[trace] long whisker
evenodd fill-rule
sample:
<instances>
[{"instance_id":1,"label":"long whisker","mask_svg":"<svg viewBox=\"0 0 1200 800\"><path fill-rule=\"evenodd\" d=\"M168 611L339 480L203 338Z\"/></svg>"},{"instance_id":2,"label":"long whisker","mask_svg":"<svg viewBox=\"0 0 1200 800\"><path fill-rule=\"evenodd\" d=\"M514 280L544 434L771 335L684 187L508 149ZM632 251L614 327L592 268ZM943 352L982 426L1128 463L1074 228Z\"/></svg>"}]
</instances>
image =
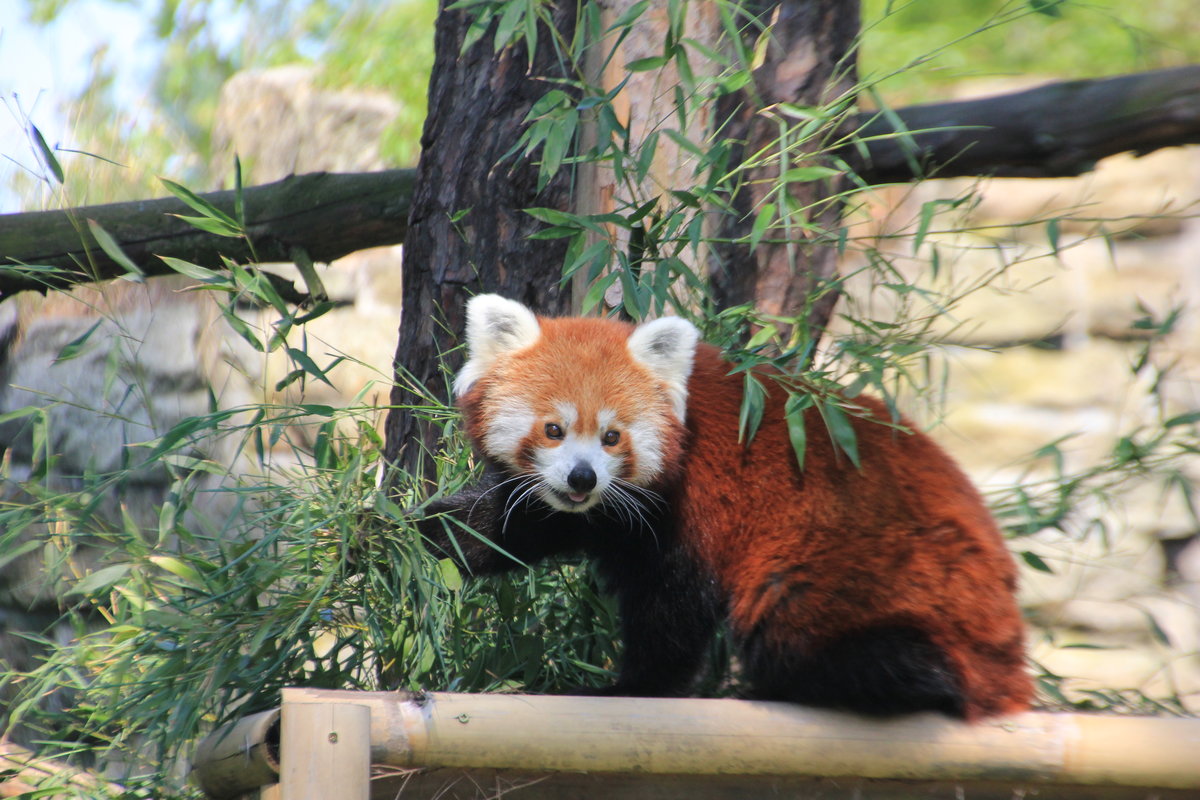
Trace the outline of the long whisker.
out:
<instances>
[{"instance_id":1,"label":"long whisker","mask_svg":"<svg viewBox=\"0 0 1200 800\"><path fill-rule=\"evenodd\" d=\"M511 514L520 503L527 503L530 497L545 482L535 473L528 473L521 476L524 481L509 497L505 510L502 531L506 529Z\"/></svg>"},{"instance_id":2,"label":"long whisker","mask_svg":"<svg viewBox=\"0 0 1200 800\"><path fill-rule=\"evenodd\" d=\"M648 500L661 509L666 504L657 493L620 479L614 479L605 496L605 507L631 528L639 526L649 531L654 539L655 547L659 546L656 530L649 517L651 510L645 501Z\"/></svg>"},{"instance_id":3,"label":"long whisker","mask_svg":"<svg viewBox=\"0 0 1200 800\"><path fill-rule=\"evenodd\" d=\"M614 478L614 483L618 484L626 491L642 499L647 500L660 510L665 510L668 505L666 501L661 494L653 490L633 483L621 478Z\"/></svg>"},{"instance_id":4,"label":"long whisker","mask_svg":"<svg viewBox=\"0 0 1200 800\"><path fill-rule=\"evenodd\" d=\"M515 476L508 478L499 482L480 493L473 503L468 511L467 519L470 520L477 505L489 494L509 484L527 479L533 473L522 473Z\"/></svg>"}]
</instances>

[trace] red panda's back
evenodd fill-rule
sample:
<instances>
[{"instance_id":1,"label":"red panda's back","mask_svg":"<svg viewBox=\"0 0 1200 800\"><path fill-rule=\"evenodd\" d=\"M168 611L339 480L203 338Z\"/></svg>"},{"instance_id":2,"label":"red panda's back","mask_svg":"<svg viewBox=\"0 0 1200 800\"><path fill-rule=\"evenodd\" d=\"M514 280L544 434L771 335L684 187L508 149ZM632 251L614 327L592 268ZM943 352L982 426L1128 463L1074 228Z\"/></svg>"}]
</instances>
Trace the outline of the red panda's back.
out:
<instances>
[{"instance_id":1,"label":"red panda's back","mask_svg":"<svg viewBox=\"0 0 1200 800\"><path fill-rule=\"evenodd\" d=\"M782 645L818 647L850 632L899 626L918 630L943 651L961 681L969 718L1021 710L1028 705L1031 689L1023 658L1023 623L1013 597L1016 568L980 495L950 457L925 435L891 427L887 410L877 401L857 397L854 402L880 422L852 417L862 466L858 470L832 442L818 411L806 413L806 451L803 471L798 468L783 414L784 392L766 379L769 397L760 428L749 448L737 442L742 377L728 375L729 367L715 348L700 345L688 390L688 444L679 499L680 527L699 557L712 566L729 599L730 623L738 637L764 629Z\"/></svg>"}]
</instances>

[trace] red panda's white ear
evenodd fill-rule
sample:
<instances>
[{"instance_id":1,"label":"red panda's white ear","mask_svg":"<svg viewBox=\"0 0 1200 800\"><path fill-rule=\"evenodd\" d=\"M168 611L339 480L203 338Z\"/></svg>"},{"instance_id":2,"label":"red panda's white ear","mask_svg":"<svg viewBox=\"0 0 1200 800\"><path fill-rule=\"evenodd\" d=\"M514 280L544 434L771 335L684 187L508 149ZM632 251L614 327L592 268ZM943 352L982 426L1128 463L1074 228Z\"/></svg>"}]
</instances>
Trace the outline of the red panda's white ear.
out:
<instances>
[{"instance_id":1,"label":"red panda's white ear","mask_svg":"<svg viewBox=\"0 0 1200 800\"><path fill-rule=\"evenodd\" d=\"M454 389L457 396L465 394L476 381L491 368L497 358L532 345L540 338L541 332L536 316L524 305L495 294L483 294L471 298L467 304L466 336L469 358L455 378Z\"/></svg>"},{"instance_id":2,"label":"red panda's white ear","mask_svg":"<svg viewBox=\"0 0 1200 800\"><path fill-rule=\"evenodd\" d=\"M671 396L674 412L681 422L686 419L687 383L693 367L694 352L700 336L694 325L680 317L664 317L639 325L628 339L627 347L631 355L665 383Z\"/></svg>"}]
</instances>

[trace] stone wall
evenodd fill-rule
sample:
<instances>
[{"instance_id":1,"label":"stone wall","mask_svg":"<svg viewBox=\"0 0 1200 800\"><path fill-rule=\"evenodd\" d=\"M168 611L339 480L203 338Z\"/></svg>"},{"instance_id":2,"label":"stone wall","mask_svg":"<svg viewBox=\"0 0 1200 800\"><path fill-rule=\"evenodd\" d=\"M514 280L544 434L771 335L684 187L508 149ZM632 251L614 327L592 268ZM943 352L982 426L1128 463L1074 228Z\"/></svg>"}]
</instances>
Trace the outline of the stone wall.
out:
<instances>
[{"instance_id":1,"label":"stone wall","mask_svg":"<svg viewBox=\"0 0 1200 800\"><path fill-rule=\"evenodd\" d=\"M932 432L995 498L1019 481L1030 486L1057 474L1054 456L1032 457L1041 448L1056 441L1062 472L1081 472L1111 457L1123 436L1143 442L1157 422L1200 409L1200 221L1194 218L1200 198L1200 149L1169 149L1141 158L1123 156L1105 160L1094 173L1075 179L929 181L914 188L891 188L864 198L859 234L876 237L903 277L950 295L967 294L931 327L946 382L932 407L913 403ZM1023 568L1022 599L1033 623L1032 656L1052 672L1073 677L1072 689L1110 687L1143 691L1153 696L1189 695L1194 709L1200 705L1200 526L1179 486L1163 482L1167 475L1133 473L1129 480L1108 492L1084 492L1062 527L1013 541L1014 550L1035 552L1054 572ZM892 245L886 234L914 232L926 203L963 198L962 211L937 217L926 245L914 256L909 238ZM868 289L865 278L850 283L849 293L885 316L901 304L894 292ZM1177 309L1182 310L1172 332L1151 348L1149 360L1138 369L1150 337L1138 320L1165 320ZM1174 462L1190 480L1200 480L1200 459L1193 453ZM939 250L939 275L931 276L931 248ZM989 285L967 291L985 276ZM935 232L962 225L966 231Z\"/></svg>"}]
</instances>

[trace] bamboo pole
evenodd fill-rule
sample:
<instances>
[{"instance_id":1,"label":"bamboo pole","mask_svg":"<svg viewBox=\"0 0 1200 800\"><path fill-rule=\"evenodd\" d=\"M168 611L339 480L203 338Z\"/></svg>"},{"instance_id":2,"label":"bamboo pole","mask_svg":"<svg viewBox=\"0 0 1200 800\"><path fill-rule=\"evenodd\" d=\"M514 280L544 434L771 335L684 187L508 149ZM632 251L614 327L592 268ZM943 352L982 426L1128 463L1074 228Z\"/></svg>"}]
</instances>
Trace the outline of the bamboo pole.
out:
<instances>
[{"instance_id":1,"label":"bamboo pole","mask_svg":"<svg viewBox=\"0 0 1200 800\"><path fill-rule=\"evenodd\" d=\"M460 788L444 796L474 796L461 787L483 780L545 782L519 795L555 797L555 790L574 796L651 797L731 797L753 788L767 792L823 785L813 796L841 797L845 787L868 782L871 796L905 796L916 783L972 787L971 797L1011 796L1014 787L1053 793L1055 797L1189 797L1200 791L1200 720L1069 714L1030 713L969 725L930 713L882 721L788 704L729 700L571 697L561 696L369 693L295 688L283 690L283 712L306 705L347 704L369 709L370 764L400 776L393 783L414 790L458 782ZM285 770L292 756L285 741L281 754ZM427 770L419 780L405 770ZM886 794L885 782L899 794Z\"/></svg>"},{"instance_id":2,"label":"bamboo pole","mask_svg":"<svg viewBox=\"0 0 1200 800\"><path fill-rule=\"evenodd\" d=\"M280 709L273 709L245 717L221 728L198 745L193 758L192 781L212 797L232 797L250 789L276 782L280 771L279 755L279 733Z\"/></svg>"},{"instance_id":3,"label":"bamboo pole","mask_svg":"<svg viewBox=\"0 0 1200 800\"><path fill-rule=\"evenodd\" d=\"M371 711L368 706L332 700L327 702L299 703L284 703L282 708L281 753L288 753L281 763L279 796L283 800L368 800L370 793L370 733Z\"/></svg>"}]
</instances>

